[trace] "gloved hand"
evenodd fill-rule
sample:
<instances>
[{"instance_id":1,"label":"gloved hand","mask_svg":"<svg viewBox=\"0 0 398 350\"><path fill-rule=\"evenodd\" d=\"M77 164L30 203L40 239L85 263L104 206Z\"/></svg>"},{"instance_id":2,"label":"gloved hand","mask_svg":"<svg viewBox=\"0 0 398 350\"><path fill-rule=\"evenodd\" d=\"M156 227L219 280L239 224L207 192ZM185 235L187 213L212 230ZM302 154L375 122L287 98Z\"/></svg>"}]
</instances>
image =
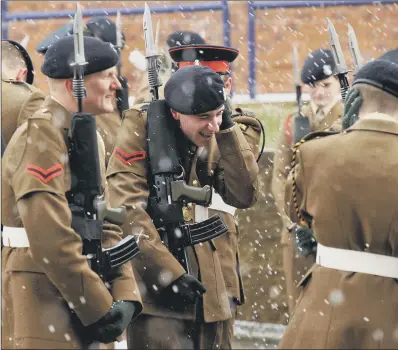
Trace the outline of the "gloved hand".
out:
<instances>
[{"instance_id":1,"label":"gloved hand","mask_svg":"<svg viewBox=\"0 0 398 350\"><path fill-rule=\"evenodd\" d=\"M111 310L100 319L94 323L84 327L81 322L73 312L72 320L78 333L81 336L83 343L88 345L94 342L109 343L115 341L118 336L120 336L130 323L135 312L135 306L133 302L127 301L117 301L112 303Z\"/></svg>"},{"instance_id":2,"label":"gloved hand","mask_svg":"<svg viewBox=\"0 0 398 350\"><path fill-rule=\"evenodd\" d=\"M312 254L316 253L317 246L317 242L314 237L313 231L309 228L308 227L298 226L298 227L295 231L295 243L297 248L302 256L307 257L311 255Z\"/></svg>"},{"instance_id":3,"label":"gloved hand","mask_svg":"<svg viewBox=\"0 0 398 350\"><path fill-rule=\"evenodd\" d=\"M363 102L363 98L359 90L353 87L348 91L344 105L344 114L342 118L342 126L344 130L352 126L358 119L359 111L361 107Z\"/></svg>"},{"instance_id":4,"label":"gloved hand","mask_svg":"<svg viewBox=\"0 0 398 350\"><path fill-rule=\"evenodd\" d=\"M293 223L287 226L288 231L294 235L294 239L295 245L299 252L301 256L307 257L315 252L316 255L317 243L315 239L313 232L310 228Z\"/></svg>"},{"instance_id":5,"label":"gloved hand","mask_svg":"<svg viewBox=\"0 0 398 350\"><path fill-rule=\"evenodd\" d=\"M206 292L206 289L203 284L191 275L185 273L168 287L164 289L161 295L162 299L163 300L172 307L176 309L180 309L187 305L193 305L196 301L202 294Z\"/></svg>"},{"instance_id":6,"label":"gloved hand","mask_svg":"<svg viewBox=\"0 0 398 350\"><path fill-rule=\"evenodd\" d=\"M231 128L234 124L234 123L232 119L232 110L229 102L228 100L225 104L225 109L222 116L222 122L220 126L220 130L225 130Z\"/></svg>"}]
</instances>

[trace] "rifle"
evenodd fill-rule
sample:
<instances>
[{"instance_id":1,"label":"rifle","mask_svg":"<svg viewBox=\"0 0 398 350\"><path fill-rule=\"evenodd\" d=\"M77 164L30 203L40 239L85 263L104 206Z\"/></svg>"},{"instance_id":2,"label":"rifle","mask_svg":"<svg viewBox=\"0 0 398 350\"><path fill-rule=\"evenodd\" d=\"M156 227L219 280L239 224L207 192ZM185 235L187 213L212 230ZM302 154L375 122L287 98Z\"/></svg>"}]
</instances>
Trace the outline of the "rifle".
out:
<instances>
[{"instance_id":1,"label":"rifle","mask_svg":"<svg viewBox=\"0 0 398 350\"><path fill-rule=\"evenodd\" d=\"M334 26L328 17L327 19L329 38L329 42L331 49L336 65L336 74L340 82L341 94L343 101L345 101L347 93L349 86L347 75L349 71L347 68L344 57L339 40L339 38Z\"/></svg>"},{"instance_id":2,"label":"rifle","mask_svg":"<svg viewBox=\"0 0 398 350\"><path fill-rule=\"evenodd\" d=\"M119 61L117 66L118 78L122 88L116 91L116 96L117 108L119 112L121 119L123 116L123 112L129 108L128 82L126 78L121 75L121 69L122 65L121 60L121 51L123 47L123 41L121 29L121 20L120 11L117 12L116 27L116 45L115 47L118 53L119 57Z\"/></svg>"},{"instance_id":3,"label":"rifle","mask_svg":"<svg viewBox=\"0 0 398 350\"><path fill-rule=\"evenodd\" d=\"M83 254L86 255L92 269L104 280L107 273L112 269L125 263L138 254L138 246L134 236L128 236L111 248L102 249L103 225L104 220L120 225L124 222L126 214L125 207L114 209L107 208L102 187L95 117L90 113L83 112L83 100L86 96L86 91L84 87L84 66L89 63L85 61L81 7L78 3L73 28L75 61L71 64L74 68L73 87L73 94L78 103L78 112L72 116L69 158L72 180L71 190L67 194L69 205L72 212L72 228L81 236L83 243Z\"/></svg>"},{"instance_id":4,"label":"rifle","mask_svg":"<svg viewBox=\"0 0 398 350\"><path fill-rule=\"evenodd\" d=\"M295 124L294 122L295 127L294 134L294 143L298 142L306 135L311 132L311 128L310 123L308 117L302 114L302 87L300 83L300 72L299 68L297 47L295 44L293 47L293 78L296 91L296 101L298 108L298 114L295 118Z\"/></svg>"},{"instance_id":5,"label":"rifle","mask_svg":"<svg viewBox=\"0 0 398 350\"><path fill-rule=\"evenodd\" d=\"M187 201L206 206L210 204L212 193L211 187L207 185L202 188L195 187L187 185L184 179L185 174L183 167L178 163L177 142L174 132L175 128L170 111L164 100L159 100L158 88L162 85L159 75L158 52L153 36L151 16L149 6L145 4L143 25L145 41L146 55L148 62L148 72L149 84L152 95L152 101L148 108L147 115L148 151L151 173L153 181L151 188L151 195L148 202L148 210L156 226L160 232L162 239L172 253L189 274L191 274L190 262L185 247L208 241L227 232L227 227L218 214L201 222L193 224L185 224L183 213L183 203Z\"/></svg>"}]
</instances>

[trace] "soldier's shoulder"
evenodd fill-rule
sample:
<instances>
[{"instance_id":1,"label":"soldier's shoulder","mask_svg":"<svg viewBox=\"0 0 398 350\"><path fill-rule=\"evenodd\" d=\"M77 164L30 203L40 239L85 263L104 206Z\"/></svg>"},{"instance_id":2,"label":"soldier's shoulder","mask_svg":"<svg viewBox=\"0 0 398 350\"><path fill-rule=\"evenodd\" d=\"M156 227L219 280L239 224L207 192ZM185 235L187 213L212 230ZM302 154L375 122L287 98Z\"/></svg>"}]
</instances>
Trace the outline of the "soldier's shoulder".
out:
<instances>
[{"instance_id":1,"label":"soldier's shoulder","mask_svg":"<svg viewBox=\"0 0 398 350\"><path fill-rule=\"evenodd\" d=\"M231 116L234 118L234 117L243 116L252 117L256 117L255 112L251 110L246 108L237 107L233 109L235 113Z\"/></svg>"},{"instance_id":2,"label":"soldier's shoulder","mask_svg":"<svg viewBox=\"0 0 398 350\"><path fill-rule=\"evenodd\" d=\"M136 104L127 110L123 112L123 119L127 118L142 117L146 117L146 114L149 107L150 102L144 102L142 103Z\"/></svg>"},{"instance_id":3,"label":"soldier's shoulder","mask_svg":"<svg viewBox=\"0 0 398 350\"><path fill-rule=\"evenodd\" d=\"M246 109L239 107L233 109L234 112L236 112L232 114L232 118L237 125L244 131L246 131L249 127L260 130L261 126L261 122L260 121L256 116L254 112L249 109Z\"/></svg>"},{"instance_id":4,"label":"soldier's shoulder","mask_svg":"<svg viewBox=\"0 0 398 350\"><path fill-rule=\"evenodd\" d=\"M329 144L329 142L334 142L335 137L339 137L342 133L339 131L328 129L329 130L317 131L310 133L304 137L298 142L295 144L294 149L310 149L314 147L319 148L321 147L321 144Z\"/></svg>"}]
</instances>

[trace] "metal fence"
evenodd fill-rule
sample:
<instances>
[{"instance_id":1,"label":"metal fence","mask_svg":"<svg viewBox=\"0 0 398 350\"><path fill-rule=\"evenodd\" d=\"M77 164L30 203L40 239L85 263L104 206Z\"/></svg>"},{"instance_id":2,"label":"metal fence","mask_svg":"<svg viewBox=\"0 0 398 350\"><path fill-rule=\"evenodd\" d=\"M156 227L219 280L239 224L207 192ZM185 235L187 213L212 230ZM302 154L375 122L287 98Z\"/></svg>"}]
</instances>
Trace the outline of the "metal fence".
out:
<instances>
[{"instance_id":1,"label":"metal fence","mask_svg":"<svg viewBox=\"0 0 398 350\"><path fill-rule=\"evenodd\" d=\"M207 11L222 11L223 19L223 40L225 46L231 46L230 33L230 24L228 2L227 0L222 0L217 2L209 2L201 4L185 4L181 1L181 5L170 5L162 7L151 7L151 11L158 14L163 13L190 12ZM2 38L8 38L8 23L14 21L21 21L45 19L68 18L73 18L75 11L62 11L42 12L38 11L34 12L8 12L7 0L1 0L1 7L2 33ZM115 16L119 11L121 15L142 15L144 12L144 7L138 8L132 8L125 7L121 8L87 9L82 11L83 17L100 16Z\"/></svg>"}]
</instances>

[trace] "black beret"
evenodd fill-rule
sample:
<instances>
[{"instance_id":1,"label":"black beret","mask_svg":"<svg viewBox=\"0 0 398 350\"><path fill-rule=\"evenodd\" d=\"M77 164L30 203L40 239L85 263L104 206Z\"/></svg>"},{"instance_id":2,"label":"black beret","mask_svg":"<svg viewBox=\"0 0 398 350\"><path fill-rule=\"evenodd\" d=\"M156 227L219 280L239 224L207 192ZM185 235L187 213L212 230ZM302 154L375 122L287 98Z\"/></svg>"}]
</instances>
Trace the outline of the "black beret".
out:
<instances>
[{"instance_id":1,"label":"black beret","mask_svg":"<svg viewBox=\"0 0 398 350\"><path fill-rule=\"evenodd\" d=\"M384 54L380 57L380 59L384 59L397 63L398 61L398 49L394 49L394 50L389 51Z\"/></svg>"},{"instance_id":2,"label":"black beret","mask_svg":"<svg viewBox=\"0 0 398 350\"><path fill-rule=\"evenodd\" d=\"M371 85L377 88L389 93L398 98L398 50L394 50L387 53L380 58L370 62L363 66L356 74L354 78L353 85L359 84L361 83Z\"/></svg>"},{"instance_id":3,"label":"black beret","mask_svg":"<svg viewBox=\"0 0 398 350\"><path fill-rule=\"evenodd\" d=\"M301 79L304 84L313 84L317 82L325 79L333 75L336 67L333 56L331 51L327 49L318 49L320 50L313 51L308 57L304 63L301 74Z\"/></svg>"},{"instance_id":4,"label":"black beret","mask_svg":"<svg viewBox=\"0 0 398 350\"><path fill-rule=\"evenodd\" d=\"M175 62L180 62L179 67L183 67L187 65L193 65L197 59L201 65L207 66L218 72L229 72L229 63L234 61L240 52L234 48L211 45L184 45L175 47L169 49L169 53L171 57Z\"/></svg>"},{"instance_id":5,"label":"black beret","mask_svg":"<svg viewBox=\"0 0 398 350\"><path fill-rule=\"evenodd\" d=\"M37 45L36 50L39 53L45 54L49 47L55 42L61 38L72 35L73 33L73 23L70 22L62 26L48 36L41 42Z\"/></svg>"},{"instance_id":6,"label":"black beret","mask_svg":"<svg viewBox=\"0 0 398 350\"><path fill-rule=\"evenodd\" d=\"M17 50L19 50L25 62L27 68L27 72L26 83L31 84L33 84L34 78L34 69L32 61L27 51L22 45L17 42L16 41L3 39L2 41L6 41L10 43L15 46Z\"/></svg>"},{"instance_id":7,"label":"black beret","mask_svg":"<svg viewBox=\"0 0 398 350\"><path fill-rule=\"evenodd\" d=\"M167 41L168 46L171 47L183 45L190 45L194 44L196 45L201 44L205 44L205 40L198 34L190 31L176 31L168 36Z\"/></svg>"},{"instance_id":8,"label":"black beret","mask_svg":"<svg viewBox=\"0 0 398 350\"><path fill-rule=\"evenodd\" d=\"M96 37L103 41L112 43L115 47L117 45L116 34L116 24L110 18L104 17L94 17L86 22L87 29L85 30L84 35ZM125 38L122 32L122 45L121 50L124 46L125 42Z\"/></svg>"},{"instance_id":9,"label":"black beret","mask_svg":"<svg viewBox=\"0 0 398 350\"><path fill-rule=\"evenodd\" d=\"M68 36L58 40L50 46L45 55L44 61L41 70L43 74L51 78L58 79L68 79L73 78L74 72L74 68L70 65L75 61L74 48L74 36ZM114 66L118 63L118 55L111 43L104 42L96 38L88 37L84 36L84 42L85 60L89 63L84 66L84 76L105 70Z\"/></svg>"},{"instance_id":10,"label":"black beret","mask_svg":"<svg viewBox=\"0 0 398 350\"><path fill-rule=\"evenodd\" d=\"M183 67L171 75L165 86L164 92L165 100L169 107L180 113L188 115L198 115L210 111L216 110L225 104L226 100L226 96L224 88L224 83L221 77L214 71L207 67L198 65Z\"/></svg>"}]
</instances>

